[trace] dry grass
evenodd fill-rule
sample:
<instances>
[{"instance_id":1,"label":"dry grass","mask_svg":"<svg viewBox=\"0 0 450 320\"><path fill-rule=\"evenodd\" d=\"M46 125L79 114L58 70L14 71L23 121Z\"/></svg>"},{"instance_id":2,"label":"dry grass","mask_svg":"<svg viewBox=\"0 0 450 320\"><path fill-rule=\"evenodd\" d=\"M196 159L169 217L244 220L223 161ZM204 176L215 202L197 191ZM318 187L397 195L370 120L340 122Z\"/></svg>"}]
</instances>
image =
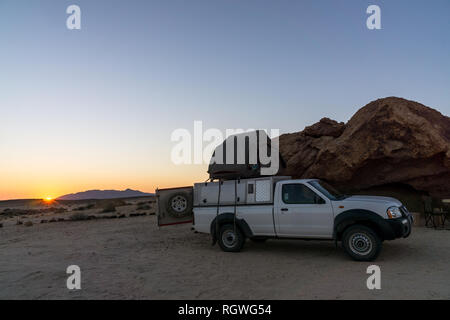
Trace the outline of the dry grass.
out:
<instances>
[{"instance_id":1,"label":"dry grass","mask_svg":"<svg viewBox=\"0 0 450 320\"><path fill-rule=\"evenodd\" d=\"M70 220L74 221L78 221L89 220L89 216L84 213L75 213L70 216ZM52 222L51 220L50 222Z\"/></svg>"},{"instance_id":2,"label":"dry grass","mask_svg":"<svg viewBox=\"0 0 450 320\"><path fill-rule=\"evenodd\" d=\"M91 209L95 207L95 204L90 204L88 205L79 207L74 209L73 211L82 211Z\"/></svg>"},{"instance_id":3,"label":"dry grass","mask_svg":"<svg viewBox=\"0 0 450 320\"><path fill-rule=\"evenodd\" d=\"M121 199L104 199L106 200L101 200L97 203L97 207L103 209L99 212L103 213L116 212L116 207L119 207L128 205L128 203Z\"/></svg>"},{"instance_id":4,"label":"dry grass","mask_svg":"<svg viewBox=\"0 0 450 320\"><path fill-rule=\"evenodd\" d=\"M150 210L152 207L148 205L137 205L139 206L135 209L138 210Z\"/></svg>"},{"instance_id":5,"label":"dry grass","mask_svg":"<svg viewBox=\"0 0 450 320\"><path fill-rule=\"evenodd\" d=\"M104 207L102 211L101 212L101 213L105 213L116 212L116 207L115 205L111 203Z\"/></svg>"},{"instance_id":6,"label":"dry grass","mask_svg":"<svg viewBox=\"0 0 450 320\"><path fill-rule=\"evenodd\" d=\"M1 214L4 217L11 217L27 215L41 214L50 213L63 213L67 211L67 209L63 207L48 207L50 208L32 209L22 209L12 208L14 209L8 208L4 209Z\"/></svg>"}]
</instances>

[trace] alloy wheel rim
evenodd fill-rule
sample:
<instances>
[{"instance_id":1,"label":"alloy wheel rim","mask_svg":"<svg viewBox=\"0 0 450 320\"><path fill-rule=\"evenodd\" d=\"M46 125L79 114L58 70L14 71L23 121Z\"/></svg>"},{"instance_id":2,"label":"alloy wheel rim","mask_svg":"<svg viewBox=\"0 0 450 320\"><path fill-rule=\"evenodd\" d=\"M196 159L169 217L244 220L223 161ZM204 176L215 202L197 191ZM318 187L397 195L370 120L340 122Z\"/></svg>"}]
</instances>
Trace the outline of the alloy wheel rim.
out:
<instances>
[{"instance_id":1,"label":"alloy wheel rim","mask_svg":"<svg viewBox=\"0 0 450 320\"><path fill-rule=\"evenodd\" d=\"M232 230L226 230L226 231L222 233L222 241L224 245L228 248L232 248L236 243L237 242L237 238L236 233Z\"/></svg>"},{"instance_id":2,"label":"alloy wheel rim","mask_svg":"<svg viewBox=\"0 0 450 320\"><path fill-rule=\"evenodd\" d=\"M184 197L180 196L176 196L176 197L172 199L171 204L172 209L178 213L180 213L187 209L187 199Z\"/></svg>"},{"instance_id":3,"label":"alloy wheel rim","mask_svg":"<svg viewBox=\"0 0 450 320\"><path fill-rule=\"evenodd\" d=\"M371 239L366 234L362 233L355 233L350 237L349 242L349 246L352 251L356 254L361 255L365 255L369 254L372 250L373 245Z\"/></svg>"}]
</instances>

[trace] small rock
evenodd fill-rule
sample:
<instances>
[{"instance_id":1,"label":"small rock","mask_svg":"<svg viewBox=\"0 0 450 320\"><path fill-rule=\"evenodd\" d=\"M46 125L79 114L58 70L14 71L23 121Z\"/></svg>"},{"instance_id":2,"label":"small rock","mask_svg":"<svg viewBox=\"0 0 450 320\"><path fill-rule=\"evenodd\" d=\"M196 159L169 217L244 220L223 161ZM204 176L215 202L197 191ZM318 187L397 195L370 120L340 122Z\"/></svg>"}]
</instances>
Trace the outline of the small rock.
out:
<instances>
[{"instance_id":1,"label":"small rock","mask_svg":"<svg viewBox=\"0 0 450 320\"><path fill-rule=\"evenodd\" d=\"M306 127L304 130L305 135L318 138L324 136L331 136L337 138L342 134L345 129L345 123L339 123L335 121L328 118L322 118L319 122L311 126Z\"/></svg>"},{"instance_id":2,"label":"small rock","mask_svg":"<svg viewBox=\"0 0 450 320\"><path fill-rule=\"evenodd\" d=\"M33 226L33 225L32 221L26 221L24 225L24 226L28 227Z\"/></svg>"}]
</instances>

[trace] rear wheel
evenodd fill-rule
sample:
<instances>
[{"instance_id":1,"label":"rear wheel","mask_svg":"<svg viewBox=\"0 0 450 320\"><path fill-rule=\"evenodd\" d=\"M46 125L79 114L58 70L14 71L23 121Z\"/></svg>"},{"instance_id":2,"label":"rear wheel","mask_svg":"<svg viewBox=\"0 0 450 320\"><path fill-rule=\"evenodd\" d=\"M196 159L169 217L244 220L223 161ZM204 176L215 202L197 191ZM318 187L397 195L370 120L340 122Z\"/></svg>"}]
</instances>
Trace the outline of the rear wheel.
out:
<instances>
[{"instance_id":1,"label":"rear wheel","mask_svg":"<svg viewBox=\"0 0 450 320\"><path fill-rule=\"evenodd\" d=\"M223 251L228 252L239 252L242 248L245 242L245 236L241 231L238 226L234 226L233 224L226 224L221 226L219 232L218 241L219 245Z\"/></svg>"},{"instance_id":2,"label":"rear wheel","mask_svg":"<svg viewBox=\"0 0 450 320\"><path fill-rule=\"evenodd\" d=\"M376 259L380 252L382 246L382 242L378 235L370 228L363 225L355 225L350 227L345 230L342 239L342 244L345 250L349 256L355 260L360 261L372 261Z\"/></svg>"}]
</instances>

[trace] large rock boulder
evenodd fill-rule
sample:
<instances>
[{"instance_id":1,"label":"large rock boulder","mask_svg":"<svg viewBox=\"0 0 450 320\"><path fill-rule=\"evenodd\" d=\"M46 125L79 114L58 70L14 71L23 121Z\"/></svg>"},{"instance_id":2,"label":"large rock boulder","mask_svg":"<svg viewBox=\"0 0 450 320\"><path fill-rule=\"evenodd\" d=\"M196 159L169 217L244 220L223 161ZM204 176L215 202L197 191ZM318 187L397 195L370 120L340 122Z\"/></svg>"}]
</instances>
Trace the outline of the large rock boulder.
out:
<instances>
[{"instance_id":1,"label":"large rock boulder","mask_svg":"<svg viewBox=\"0 0 450 320\"><path fill-rule=\"evenodd\" d=\"M284 173L297 178L319 178L330 182L348 192L353 192L388 185L403 185L418 191L437 197L450 198L450 118L433 109L416 102L394 97L375 100L362 108L345 124L325 118L301 132L280 136L280 152L286 163L287 167Z\"/></svg>"}]
</instances>

